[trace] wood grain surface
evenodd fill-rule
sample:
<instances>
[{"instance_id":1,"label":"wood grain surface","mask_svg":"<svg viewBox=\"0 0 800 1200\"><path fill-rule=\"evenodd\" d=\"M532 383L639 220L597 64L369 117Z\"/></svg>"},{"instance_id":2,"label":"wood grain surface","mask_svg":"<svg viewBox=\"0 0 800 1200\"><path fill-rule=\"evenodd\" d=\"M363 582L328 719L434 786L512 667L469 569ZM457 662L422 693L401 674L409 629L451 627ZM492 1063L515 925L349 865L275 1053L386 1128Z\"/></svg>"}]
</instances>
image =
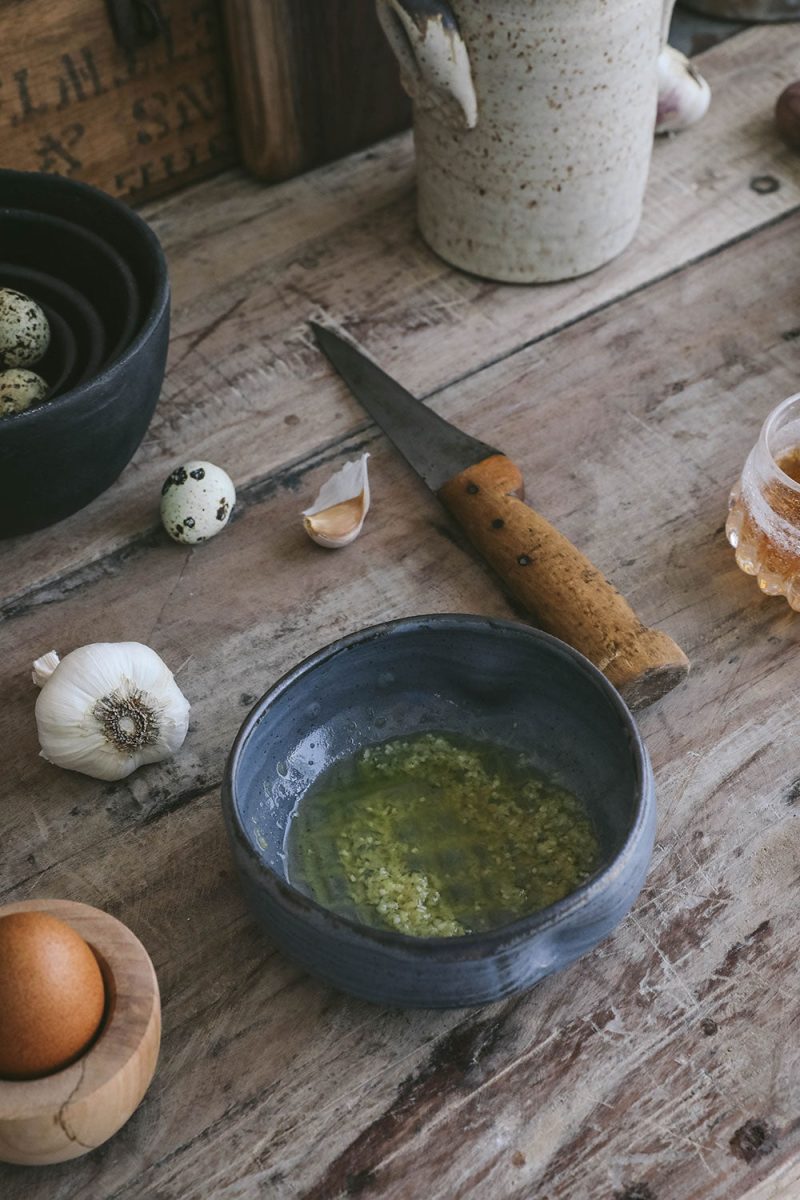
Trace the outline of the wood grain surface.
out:
<instances>
[{"instance_id":1,"label":"wood grain surface","mask_svg":"<svg viewBox=\"0 0 800 1200\"><path fill-rule=\"evenodd\" d=\"M798 159L773 132L772 113L776 96L798 71L798 26L754 30L710 51L699 60L715 91L715 102L703 122L681 135L657 140L642 226L633 247L601 271L573 282L532 289L493 284L455 271L433 255L415 234L412 138L405 134L346 160L269 189L231 173L145 209L167 250L175 300L168 376L155 419L132 465L114 488L71 522L27 539L2 546L3 591L12 607L24 596L45 598L96 571L157 525L157 491L169 471L190 454L230 464L238 484L248 484L308 455L308 446L332 443L363 425L363 414L322 362L306 327L307 318L332 316L346 326L377 360L419 396L430 396L447 383L562 328L768 224L800 204Z\"/></svg>"},{"instance_id":2,"label":"wood grain surface","mask_svg":"<svg viewBox=\"0 0 800 1200\"><path fill-rule=\"evenodd\" d=\"M58 896L97 905L122 918L151 952L162 990L164 1032L159 1073L138 1113L107 1146L63 1168L0 1168L3 1200L149 1197L296 1200L796 1200L800 1186L800 1093L798 880L797 617L738 571L722 533L728 493L767 411L797 388L800 347L800 163L772 135L773 98L796 71L800 29L748 31L703 56L716 96L708 122L657 146L645 221L636 245L610 268L584 280L542 289L494 286L451 271L426 251L413 230L410 145L405 136L269 192L231 174L150 209L169 256L176 297L175 330L165 393L148 439L118 485L83 515L0 549L4 589L0 899ZM656 772L660 812L656 852L645 889L629 919L596 951L523 997L470 1012L396 1012L355 1002L306 977L253 926L232 877L217 796L225 754L252 701L301 656L359 626L413 612L457 610L509 616L508 603L439 506L361 413L305 334L308 315L338 320L393 374L473 435L514 454L535 505L615 580L645 622L666 629L693 659L691 678L639 717ZM194 708L188 742L174 759L109 785L57 770L37 757L29 663L37 654L103 638L144 640L167 659ZM172 464L207 456L232 472L241 498L230 527L195 551L173 545L157 527L158 485ZM307 540L298 515L332 470L369 448L374 502L362 535L347 551L328 553Z\"/></svg>"},{"instance_id":3,"label":"wood grain surface","mask_svg":"<svg viewBox=\"0 0 800 1200\"><path fill-rule=\"evenodd\" d=\"M236 160L232 115L226 89L224 49L217 0L158 0L164 31L152 41L131 50L124 49L114 37L105 0L0 0L0 167L59 173L94 184L115 195L140 201L223 169Z\"/></svg>"},{"instance_id":4,"label":"wood grain surface","mask_svg":"<svg viewBox=\"0 0 800 1200\"><path fill-rule=\"evenodd\" d=\"M335 159L410 125L411 104L400 84L396 63L378 23L373 0L225 0L224 9L230 65L231 88L235 102L238 140L244 166L259 178L271 181L287 178L313 166Z\"/></svg>"}]
</instances>

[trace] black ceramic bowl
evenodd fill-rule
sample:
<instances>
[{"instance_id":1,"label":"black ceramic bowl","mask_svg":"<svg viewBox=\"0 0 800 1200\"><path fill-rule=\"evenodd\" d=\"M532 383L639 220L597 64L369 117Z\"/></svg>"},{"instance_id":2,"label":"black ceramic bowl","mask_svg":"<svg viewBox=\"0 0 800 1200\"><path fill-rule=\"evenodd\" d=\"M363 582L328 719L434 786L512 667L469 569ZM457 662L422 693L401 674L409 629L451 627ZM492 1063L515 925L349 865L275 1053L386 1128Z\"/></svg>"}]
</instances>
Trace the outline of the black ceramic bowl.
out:
<instances>
[{"instance_id":1,"label":"black ceramic bowl","mask_svg":"<svg viewBox=\"0 0 800 1200\"><path fill-rule=\"evenodd\" d=\"M294 668L259 701L243 725L229 757L223 785L223 809L241 882L252 908L284 950L311 971L358 997L397 1006L457 1007L488 1002L522 990L586 952L610 932L631 907L643 883L652 852L655 822L654 784L649 760L631 715L618 694L595 667L564 643L527 626L461 614L409 618L368 629L334 643ZM284 847L289 820L306 789L334 760L387 738L428 730L462 734L524 752L541 769L560 778L587 803L602 845L603 866L588 882L556 904L494 931L453 938L417 938L370 928L334 915L288 883Z\"/></svg>"},{"instance_id":2,"label":"black ceramic bowl","mask_svg":"<svg viewBox=\"0 0 800 1200\"><path fill-rule=\"evenodd\" d=\"M67 178L44 174L0 170L0 286L12 287L32 297L44 308L51 326L51 345L45 357L33 367L51 386L47 402L0 421L0 537L31 531L59 520L85 506L114 482L135 452L150 422L163 382L169 330L169 285L165 259L155 234L137 214L105 193Z\"/></svg>"}]
</instances>

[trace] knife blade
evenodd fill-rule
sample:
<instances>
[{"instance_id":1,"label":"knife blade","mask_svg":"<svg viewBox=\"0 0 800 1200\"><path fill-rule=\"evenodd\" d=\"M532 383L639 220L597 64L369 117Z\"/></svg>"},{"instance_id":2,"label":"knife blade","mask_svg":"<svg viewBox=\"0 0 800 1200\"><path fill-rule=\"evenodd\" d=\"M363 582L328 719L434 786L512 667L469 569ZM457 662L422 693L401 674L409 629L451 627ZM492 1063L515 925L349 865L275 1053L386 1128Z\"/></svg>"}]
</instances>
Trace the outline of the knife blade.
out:
<instances>
[{"instance_id":1,"label":"knife blade","mask_svg":"<svg viewBox=\"0 0 800 1200\"><path fill-rule=\"evenodd\" d=\"M354 345L326 327L311 321L311 325L316 341L348 386L354 396L434 493L454 476L472 465L498 453L495 449L463 432L442 418L395 381Z\"/></svg>"},{"instance_id":2,"label":"knife blade","mask_svg":"<svg viewBox=\"0 0 800 1200\"><path fill-rule=\"evenodd\" d=\"M583 553L543 517L522 500L523 482L519 468L501 452L448 423L396 382L354 344L329 327L311 321L317 343L356 398L456 520L483 558L490 564L513 595L542 628L574 646L603 671L632 708L641 708L659 698L687 676L690 664L685 654L666 632L644 626L624 598Z\"/></svg>"}]
</instances>

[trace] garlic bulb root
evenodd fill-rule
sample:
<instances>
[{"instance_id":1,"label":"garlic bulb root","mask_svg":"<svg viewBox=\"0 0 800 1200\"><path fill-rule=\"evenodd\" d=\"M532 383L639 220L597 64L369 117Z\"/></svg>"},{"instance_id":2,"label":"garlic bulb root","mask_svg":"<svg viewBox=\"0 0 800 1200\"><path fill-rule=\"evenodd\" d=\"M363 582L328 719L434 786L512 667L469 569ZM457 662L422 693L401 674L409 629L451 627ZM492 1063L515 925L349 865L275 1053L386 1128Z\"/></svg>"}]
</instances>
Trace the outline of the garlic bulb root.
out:
<instances>
[{"instance_id":1,"label":"garlic bulb root","mask_svg":"<svg viewBox=\"0 0 800 1200\"><path fill-rule=\"evenodd\" d=\"M655 130L657 134L678 131L688 127L700 120L708 110L711 97L710 86L685 55L667 44L658 59L658 104Z\"/></svg>"},{"instance_id":2,"label":"garlic bulb root","mask_svg":"<svg viewBox=\"0 0 800 1200\"><path fill-rule=\"evenodd\" d=\"M139 643L93 643L70 652L61 661L54 650L43 656L33 664L33 681L40 686L35 712L42 757L56 765L105 780L120 780L143 764L161 761L181 747L187 732L190 707L168 667L152 649Z\"/></svg>"},{"instance_id":3,"label":"garlic bulb root","mask_svg":"<svg viewBox=\"0 0 800 1200\"><path fill-rule=\"evenodd\" d=\"M323 485L313 505L302 513L307 534L318 544L329 549L340 548L351 543L360 533L370 505L370 493L367 466L369 454L365 453L357 460L347 463Z\"/></svg>"}]
</instances>

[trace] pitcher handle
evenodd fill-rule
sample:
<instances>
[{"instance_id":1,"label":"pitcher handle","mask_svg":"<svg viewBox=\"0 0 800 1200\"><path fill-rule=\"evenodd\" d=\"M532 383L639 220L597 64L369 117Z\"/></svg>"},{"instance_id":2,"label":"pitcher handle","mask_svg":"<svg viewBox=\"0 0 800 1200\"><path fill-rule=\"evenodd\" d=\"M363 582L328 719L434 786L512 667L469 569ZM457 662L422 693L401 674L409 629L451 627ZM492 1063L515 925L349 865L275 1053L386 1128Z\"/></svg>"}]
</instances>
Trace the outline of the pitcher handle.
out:
<instances>
[{"instance_id":1,"label":"pitcher handle","mask_svg":"<svg viewBox=\"0 0 800 1200\"><path fill-rule=\"evenodd\" d=\"M469 55L454 12L445 0L376 0L378 18L400 66L403 86L416 104L437 110L439 115L472 129L477 125L478 108Z\"/></svg>"}]
</instances>

